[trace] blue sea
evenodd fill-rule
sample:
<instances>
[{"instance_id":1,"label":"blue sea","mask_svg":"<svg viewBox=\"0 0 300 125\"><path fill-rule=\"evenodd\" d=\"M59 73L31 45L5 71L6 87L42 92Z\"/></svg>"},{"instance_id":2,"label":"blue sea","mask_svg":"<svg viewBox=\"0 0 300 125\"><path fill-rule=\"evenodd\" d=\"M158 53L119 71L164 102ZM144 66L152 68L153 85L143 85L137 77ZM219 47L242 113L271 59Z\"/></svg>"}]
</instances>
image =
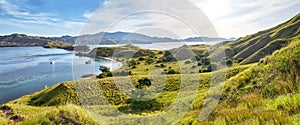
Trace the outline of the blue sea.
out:
<instances>
[{"instance_id":1,"label":"blue sea","mask_svg":"<svg viewBox=\"0 0 300 125\"><path fill-rule=\"evenodd\" d=\"M0 49L0 104L16 99L24 95L31 94L35 92L39 91L43 89L47 86L49 87L61 82L81 79L81 75L92 74L97 74L101 73L98 68L102 65L109 67L113 69L118 66L118 62L109 60L101 59L96 59L85 57L77 57L74 52L64 50L60 49L46 49L42 47L4 47ZM94 63L90 64L86 64L84 63L89 60L90 60ZM55 61L55 64L50 64L51 59Z\"/></svg>"}]
</instances>

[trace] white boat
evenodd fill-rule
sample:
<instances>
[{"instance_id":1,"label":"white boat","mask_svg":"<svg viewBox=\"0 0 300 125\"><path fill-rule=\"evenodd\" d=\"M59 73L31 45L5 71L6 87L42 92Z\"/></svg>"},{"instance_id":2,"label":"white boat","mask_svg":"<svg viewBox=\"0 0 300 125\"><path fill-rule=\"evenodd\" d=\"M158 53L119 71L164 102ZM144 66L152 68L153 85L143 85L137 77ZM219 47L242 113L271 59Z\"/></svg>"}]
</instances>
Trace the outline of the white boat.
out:
<instances>
[{"instance_id":1,"label":"white boat","mask_svg":"<svg viewBox=\"0 0 300 125\"><path fill-rule=\"evenodd\" d=\"M56 63L53 59L52 61L51 59L50 64L55 64Z\"/></svg>"},{"instance_id":2,"label":"white boat","mask_svg":"<svg viewBox=\"0 0 300 125\"><path fill-rule=\"evenodd\" d=\"M93 61L89 60L84 63L86 64L92 64L92 62Z\"/></svg>"}]
</instances>

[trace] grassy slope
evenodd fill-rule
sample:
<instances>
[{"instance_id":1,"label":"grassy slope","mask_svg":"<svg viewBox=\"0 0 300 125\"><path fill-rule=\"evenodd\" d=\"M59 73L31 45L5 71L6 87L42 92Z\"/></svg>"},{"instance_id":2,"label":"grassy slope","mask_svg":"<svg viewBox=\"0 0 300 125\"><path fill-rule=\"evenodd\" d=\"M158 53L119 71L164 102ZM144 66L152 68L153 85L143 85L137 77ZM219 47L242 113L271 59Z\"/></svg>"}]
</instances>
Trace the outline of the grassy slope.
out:
<instances>
[{"instance_id":1,"label":"grassy slope","mask_svg":"<svg viewBox=\"0 0 300 125\"><path fill-rule=\"evenodd\" d=\"M247 120L249 123L268 122L288 123L299 120L296 112L291 115L288 113L295 110L299 104L293 100L298 99L298 93L291 96L285 96L286 93L298 92L295 88L285 81L279 81L283 86L276 87L270 86L263 86L268 84L273 79L270 73L270 67L277 65L279 66L286 65L287 62L281 60L287 60L281 58L299 58L299 41L295 41L286 48L274 53L278 58L278 62L271 60L274 56L269 57L259 64L238 66L234 66L228 69L226 89L224 95L226 98L217 107L208 121L204 121L201 123L243 123ZM78 99L76 95L73 82L67 82L52 87L31 95L25 96L21 98L3 105L12 108L14 114L23 119L20 123L23 124L43 124L41 123L55 124L59 123L64 124L68 123L79 124L96 124L78 104ZM167 82L165 90L156 100L144 103L128 102L127 98L118 91L113 83L115 79L111 78L99 79L96 82L105 94L110 103L114 105L120 110L124 112L140 115L150 114L159 112L163 110L171 104L177 92L180 82L180 73L173 75L167 75ZM186 114L184 118L178 123L187 124L193 123L198 124L197 119L200 109L206 96L210 81L210 73L193 74L190 79L200 77L199 93L194 103L191 111ZM88 80L83 80L78 83L84 84L87 89L94 86L93 82ZM83 90L85 96L93 98L92 90ZM131 76L135 84L140 79L146 76ZM9 119L0 114L1 122L6 123ZM134 70L142 68L146 64L138 64ZM279 98L284 98L287 103L280 104ZM135 119L125 119L122 123L131 122ZM283 69L277 68L282 74L286 73ZM271 98L276 98L275 103L273 103ZM277 109L279 104L283 111ZM285 69L291 69L291 67L282 67ZM155 64L148 64L154 68ZM104 109L102 112L109 112ZM187 93L187 99L190 95ZM280 80L285 78L277 78ZM138 70L134 73L139 73ZM258 87L254 85L260 85ZM267 88L265 91L263 88ZM293 108L291 110L291 104ZM12 120L10 123L14 123Z\"/></svg>"},{"instance_id":2,"label":"grassy slope","mask_svg":"<svg viewBox=\"0 0 300 125\"><path fill-rule=\"evenodd\" d=\"M272 79L272 75L269 75L271 67L275 65L285 65L286 62L282 58L299 58L299 41L295 41L290 46L275 53L278 58L279 63L272 60L273 56L268 57L261 64L257 64L241 66L235 66L228 69L227 77L228 79L224 96L227 98L219 104L209 121L204 121L201 123L243 123L246 119L249 123L266 122L272 122L285 123L297 121L297 112L289 117L289 111L296 111L298 103L293 101L298 99L298 93L290 97L284 94L291 92L297 93L296 89L290 86L289 83L282 83L286 81L280 81L284 86L272 88L274 86L264 86L265 81ZM4 105L10 107L17 116L24 119L21 123L26 124L59 123L96 124L96 122L92 120L82 108L78 106L78 99L76 95L73 82L66 82L34 94L33 95L25 96L17 100L11 102ZM107 100L117 108L124 112L136 114L144 113L151 114L165 109L173 100L177 92L180 79L180 74L176 74L174 75L168 75L168 80L165 91L155 101L151 101L143 104L132 102L128 102L126 97L116 90L116 86L112 85L115 79L111 78L100 79L96 82L105 93ZM198 124L197 119L200 107L201 108L209 86L210 80L210 73L204 73L191 76L191 78L200 77L200 82L199 93L194 103L191 111L187 113L185 117L178 123L186 124L193 123ZM132 80L136 83L140 79L147 76L132 76ZM90 84L88 80L78 82L92 87L95 84ZM93 96L90 91L84 90L86 97ZM278 100L283 97L286 103L283 104ZM280 105L284 111L277 111L278 105ZM7 118L1 117L3 123L7 122ZM132 119L128 119L122 122L130 123ZM265 79L261 80L267 73L269 77ZM261 85L257 87L253 87L253 81L256 81L254 85ZM135 68L144 67L142 63ZM271 98L276 98L275 102L274 104ZM269 88L266 90L262 91L263 88ZM272 90L279 87L279 90ZM254 74L260 74L260 77ZM272 94L269 92L277 92ZM287 109L287 113L283 112ZM286 116L283 120L282 116ZM291 69L287 67L284 69ZM151 106L147 106L149 103ZM144 105L141 107L138 105ZM107 112L105 109L103 112ZM283 73L287 71L282 71Z\"/></svg>"},{"instance_id":3,"label":"grassy slope","mask_svg":"<svg viewBox=\"0 0 300 125\"><path fill-rule=\"evenodd\" d=\"M300 107L300 102L299 100L300 96L299 92L300 78L299 79L300 71L300 64L298 60L300 59L300 42L298 38L297 40L293 40L289 46L277 51L272 55L265 58L262 62L227 80L224 95L226 99L221 102L217 107L211 118L211 121L205 121L205 123L213 123L217 124L221 123L234 124L288 124L292 124L299 123Z\"/></svg>"},{"instance_id":4,"label":"grassy slope","mask_svg":"<svg viewBox=\"0 0 300 125\"><path fill-rule=\"evenodd\" d=\"M79 103L78 98L76 94L75 89L77 87L83 88L83 92L86 98L95 98L93 91L97 93L99 90L92 90L89 88L94 88L95 84L94 85L95 81L83 80L75 82L78 84L85 85L82 87L78 86L74 86L74 82L67 82L60 84L56 85L52 87L36 93L35 94L22 97L14 101L8 103L2 106L6 106L12 109L14 114L23 119L20 123L23 124L40 124L45 123L54 124L59 123L96 124L96 122L89 118L87 114L81 107L77 106ZM96 82L104 93L109 103L115 105L117 109L118 109L124 112L140 115L146 112L146 113L150 114L161 111L168 107L176 97L177 91L180 87L181 75L179 74L172 75L167 75L167 82L163 94L159 95L155 100L149 101L145 103L132 102L128 102L128 98L127 98L119 92L114 84L114 78L110 78L100 79L96 80ZM210 73L204 73L202 74L197 74L191 75L189 79L194 79L200 77L200 84L199 88L200 92L197 99L200 103L206 95L207 88L209 87L211 75ZM231 77L243 71L252 65L247 65L245 66L235 66L229 69L227 77ZM137 83L138 80L149 76L145 75L135 75L131 77L133 83ZM200 108L202 106L198 103L194 105L194 109ZM139 64L136 69L142 68L146 64ZM6 122L7 118L0 116L2 122ZM105 108L102 112L109 112ZM155 64L150 64L148 65L154 67ZM126 122L130 123L131 119ZM121 84L129 84L125 82ZM100 107L103 105L95 105ZM10 123L16 123L11 121Z\"/></svg>"},{"instance_id":5,"label":"grassy slope","mask_svg":"<svg viewBox=\"0 0 300 125\"><path fill-rule=\"evenodd\" d=\"M20 121L16 121L13 119L9 119L9 117L4 115L0 115L3 120L0 120L1 121L7 120L9 124L17 124L15 123L24 124L93 124L95 123L80 106L76 105L78 101L76 100L76 94L73 88L72 90L74 84L71 82L66 82L41 91L31 95L27 95L15 100L1 106L2 112L5 108L11 109L10 113L20 119Z\"/></svg>"},{"instance_id":6,"label":"grassy slope","mask_svg":"<svg viewBox=\"0 0 300 125\"><path fill-rule=\"evenodd\" d=\"M299 14L295 16L295 17L288 21L273 28L250 35L237 39L239 40L233 41L229 41L224 44L226 46L232 50L230 53L235 53L227 56L231 57L229 58L234 58L235 60L242 59L243 59L243 63L242 61L241 64L247 64L255 62L257 62L262 58L273 53L275 51L287 45L291 39L292 38L300 35L300 14Z\"/></svg>"}]
</instances>

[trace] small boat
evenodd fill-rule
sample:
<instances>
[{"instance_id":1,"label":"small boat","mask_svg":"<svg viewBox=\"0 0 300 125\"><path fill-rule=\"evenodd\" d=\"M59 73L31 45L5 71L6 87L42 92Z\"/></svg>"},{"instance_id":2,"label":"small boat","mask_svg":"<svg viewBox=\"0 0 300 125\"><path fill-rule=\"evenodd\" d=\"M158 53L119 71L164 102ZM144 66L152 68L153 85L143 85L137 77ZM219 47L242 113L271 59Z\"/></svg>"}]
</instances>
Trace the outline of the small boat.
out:
<instances>
[{"instance_id":1,"label":"small boat","mask_svg":"<svg viewBox=\"0 0 300 125\"><path fill-rule=\"evenodd\" d=\"M99 69L100 71L109 70L109 68L105 66L100 66Z\"/></svg>"},{"instance_id":2,"label":"small boat","mask_svg":"<svg viewBox=\"0 0 300 125\"><path fill-rule=\"evenodd\" d=\"M100 66L99 69L100 71L101 69L101 71L105 69L105 67L104 66Z\"/></svg>"},{"instance_id":3,"label":"small boat","mask_svg":"<svg viewBox=\"0 0 300 125\"><path fill-rule=\"evenodd\" d=\"M86 64L92 64L92 62L93 61L89 60L84 63Z\"/></svg>"},{"instance_id":4,"label":"small boat","mask_svg":"<svg viewBox=\"0 0 300 125\"><path fill-rule=\"evenodd\" d=\"M52 61L51 59L50 64L55 64L56 63L53 59Z\"/></svg>"}]
</instances>

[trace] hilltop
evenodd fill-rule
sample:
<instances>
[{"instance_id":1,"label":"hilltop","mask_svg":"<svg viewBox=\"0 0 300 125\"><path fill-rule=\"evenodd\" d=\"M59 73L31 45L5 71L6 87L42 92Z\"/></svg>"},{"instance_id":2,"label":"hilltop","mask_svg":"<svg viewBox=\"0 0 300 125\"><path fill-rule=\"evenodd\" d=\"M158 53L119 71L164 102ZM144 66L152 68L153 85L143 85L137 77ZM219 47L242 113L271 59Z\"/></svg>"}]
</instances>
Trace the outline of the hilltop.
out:
<instances>
[{"instance_id":1,"label":"hilltop","mask_svg":"<svg viewBox=\"0 0 300 125\"><path fill-rule=\"evenodd\" d=\"M13 35L0 36L0 47L12 47L29 46L42 46L45 48L60 48L68 50L73 50L74 48L72 44L62 41L48 37L47 37L29 36L25 34L11 34Z\"/></svg>"},{"instance_id":2,"label":"hilltop","mask_svg":"<svg viewBox=\"0 0 300 125\"><path fill-rule=\"evenodd\" d=\"M291 19L279 25L269 29L250 35L240 38L234 41L228 41L223 43L226 48L227 56L237 61L242 64L247 64L257 62L262 58L273 53L273 52L282 48L283 47L287 46L290 42L290 41L296 37L299 37L300 33L300 14L297 15Z\"/></svg>"}]
</instances>

